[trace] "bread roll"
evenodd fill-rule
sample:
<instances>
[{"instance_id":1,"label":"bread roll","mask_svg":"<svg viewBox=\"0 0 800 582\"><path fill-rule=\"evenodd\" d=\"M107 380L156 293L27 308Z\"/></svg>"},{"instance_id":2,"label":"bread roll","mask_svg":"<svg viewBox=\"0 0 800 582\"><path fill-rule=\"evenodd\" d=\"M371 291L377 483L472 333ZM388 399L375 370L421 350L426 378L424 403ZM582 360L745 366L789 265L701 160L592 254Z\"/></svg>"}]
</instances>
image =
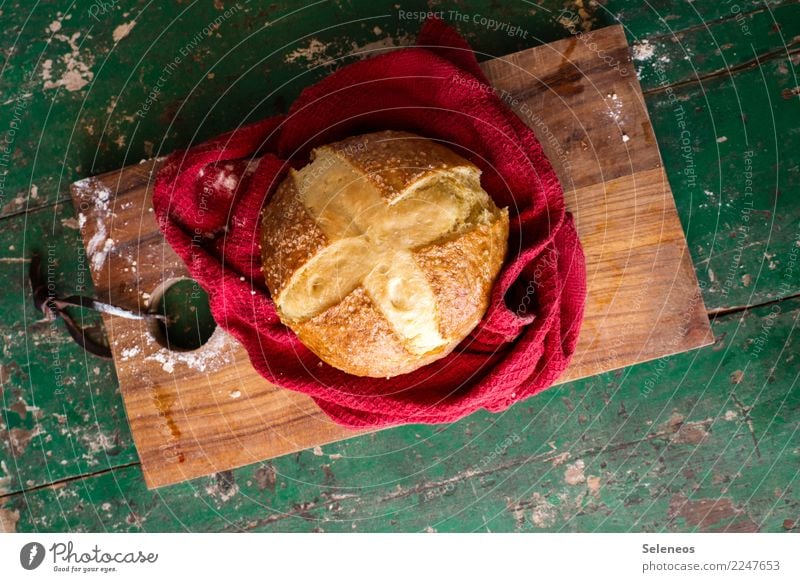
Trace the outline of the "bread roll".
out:
<instances>
[{"instance_id":1,"label":"bread roll","mask_svg":"<svg viewBox=\"0 0 800 582\"><path fill-rule=\"evenodd\" d=\"M262 211L262 236L263 274L281 319L321 360L352 375L388 378L409 372L449 354L481 320L487 307L491 288L505 256L508 233L508 209L499 210L480 185L480 169L442 145L410 133L387 131L354 137L313 150L311 162L299 171L291 170Z\"/></svg>"}]
</instances>

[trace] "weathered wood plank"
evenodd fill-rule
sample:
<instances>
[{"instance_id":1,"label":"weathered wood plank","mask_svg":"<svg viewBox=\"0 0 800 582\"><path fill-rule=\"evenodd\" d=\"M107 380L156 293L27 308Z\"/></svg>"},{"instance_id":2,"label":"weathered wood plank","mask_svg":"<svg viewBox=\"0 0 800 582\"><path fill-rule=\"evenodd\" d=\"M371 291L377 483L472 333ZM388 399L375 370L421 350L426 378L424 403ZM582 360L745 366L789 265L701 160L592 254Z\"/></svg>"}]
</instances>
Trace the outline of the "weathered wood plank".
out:
<instances>
[{"instance_id":1,"label":"weathered wood plank","mask_svg":"<svg viewBox=\"0 0 800 582\"><path fill-rule=\"evenodd\" d=\"M769 61L757 69L741 71L731 78L723 77L647 96L661 151L708 308L714 310L762 303L800 293L800 271L792 260L800 242L800 207L794 194L800 190L800 162L794 154L800 147L800 134L797 123L800 113L800 96L792 93L798 79L794 71L800 63L800 53Z\"/></svg>"},{"instance_id":2,"label":"weathered wood plank","mask_svg":"<svg viewBox=\"0 0 800 582\"><path fill-rule=\"evenodd\" d=\"M800 360L796 356L800 300L789 301L719 318L714 322L716 345L556 388L501 415L479 414L452 426L402 427L159 490L148 491L137 466L4 498L1 512L18 517L18 531L319 531L579 531L783 531L796 527L800 496L797 486L796 439L800 409Z\"/></svg>"},{"instance_id":3,"label":"weathered wood plank","mask_svg":"<svg viewBox=\"0 0 800 582\"><path fill-rule=\"evenodd\" d=\"M763 7L746 14L739 12L721 21L708 21L707 25L684 31L674 27L672 32L666 31L659 36L641 38L634 46L634 65L644 91L663 90L663 86L695 81L714 75L732 76L741 67L754 66L771 58L785 60L790 54L800 50L800 5L794 2L768 8ZM723 7L727 4L720 1L719 6Z\"/></svg>"},{"instance_id":4,"label":"weathered wood plank","mask_svg":"<svg viewBox=\"0 0 800 582\"><path fill-rule=\"evenodd\" d=\"M61 205L3 220L0 236L0 280L4 286L0 298L0 456L0 494L6 493L131 462L137 459L130 435L112 364L86 353L71 339L62 323L45 321L33 304L28 275L31 253L36 251L41 255L45 281L63 294L85 293L91 282L71 205ZM101 325L100 319L85 313L85 324Z\"/></svg>"},{"instance_id":5,"label":"weathered wood plank","mask_svg":"<svg viewBox=\"0 0 800 582\"><path fill-rule=\"evenodd\" d=\"M318 4L299 12L295 3L285 0L268 4L226 2L154 5L145 0L111 3L52 1L33 7L19 0L7 3L0 17L0 53L4 59L0 86L0 133L14 133L9 143L13 160L0 193L0 217L68 198L69 183L177 149L232 128L245 121L283 112L301 89L332 70L326 63L344 63L370 51L412 42L420 21L400 14L396 0L376 0ZM783 20L791 40L792 12L777 10L790 1L738 0L734 3L716 2L675 3L668 0L644 3L619 0L597 3L548 0L535 4L475 0L437 2L435 8L468 38L483 60L621 22L631 43L662 34L654 45L657 57L672 57L670 82L675 83L715 70L720 64L706 48L714 37L723 45L752 42L761 55L775 51L781 38L769 30L770 7ZM756 11L752 35L744 37L734 14ZM401 9L406 13L431 10L425 0L404 0ZM640 65L646 88L652 75L652 62L644 61ZM743 52L721 47L728 62L736 62ZM690 60L684 63L673 47L688 46ZM206 26L218 27L210 37L201 33ZM175 68L166 69L175 58L181 59ZM149 95L162 76L156 96ZM575 14L575 25L565 24Z\"/></svg>"}]
</instances>

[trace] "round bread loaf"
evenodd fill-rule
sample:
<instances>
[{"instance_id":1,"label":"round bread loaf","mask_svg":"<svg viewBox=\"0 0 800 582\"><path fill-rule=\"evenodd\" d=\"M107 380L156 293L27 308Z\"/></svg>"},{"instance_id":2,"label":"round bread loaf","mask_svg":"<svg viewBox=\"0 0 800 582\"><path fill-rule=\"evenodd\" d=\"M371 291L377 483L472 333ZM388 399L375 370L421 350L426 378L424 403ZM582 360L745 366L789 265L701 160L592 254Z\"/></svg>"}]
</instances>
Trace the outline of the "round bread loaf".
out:
<instances>
[{"instance_id":1,"label":"round bread loaf","mask_svg":"<svg viewBox=\"0 0 800 582\"><path fill-rule=\"evenodd\" d=\"M356 376L390 377L409 372L447 355L475 328L487 309L491 288L506 253L508 230L508 209L499 210L480 185L480 169L439 143L406 132L384 131L354 137L313 150L311 162L299 171L291 170L263 209L261 241L264 276L281 320L296 333L302 343L330 365Z\"/></svg>"}]
</instances>

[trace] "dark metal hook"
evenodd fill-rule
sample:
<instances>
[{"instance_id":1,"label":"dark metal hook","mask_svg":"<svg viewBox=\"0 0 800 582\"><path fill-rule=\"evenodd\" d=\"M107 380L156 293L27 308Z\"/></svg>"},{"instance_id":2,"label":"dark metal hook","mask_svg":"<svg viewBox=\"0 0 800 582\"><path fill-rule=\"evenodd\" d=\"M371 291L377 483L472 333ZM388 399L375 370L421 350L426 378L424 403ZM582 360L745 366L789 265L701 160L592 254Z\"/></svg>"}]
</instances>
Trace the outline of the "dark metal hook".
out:
<instances>
[{"instance_id":1,"label":"dark metal hook","mask_svg":"<svg viewBox=\"0 0 800 582\"><path fill-rule=\"evenodd\" d=\"M167 323L168 319L165 315L153 313L145 313L127 309L84 296L76 295L65 297L59 297L54 290L42 277L40 255L33 253L31 260L29 275L33 293L34 306L49 319L61 318L64 322L70 335L76 343L92 354L105 358L111 358L112 354L110 349L107 345L97 342L87 334L84 328L80 327L66 310L69 307L78 307L125 318L140 320L159 320Z\"/></svg>"}]
</instances>

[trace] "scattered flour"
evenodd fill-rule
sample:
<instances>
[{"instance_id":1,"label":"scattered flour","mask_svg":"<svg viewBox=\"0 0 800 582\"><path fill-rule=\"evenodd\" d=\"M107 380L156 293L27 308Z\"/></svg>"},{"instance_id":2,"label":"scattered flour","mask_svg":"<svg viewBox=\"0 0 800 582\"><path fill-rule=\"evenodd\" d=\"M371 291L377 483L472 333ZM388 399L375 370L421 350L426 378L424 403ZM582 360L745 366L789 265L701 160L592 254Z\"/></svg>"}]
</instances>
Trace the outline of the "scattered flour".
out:
<instances>
[{"instance_id":1,"label":"scattered flour","mask_svg":"<svg viewBox=\"0 0 800 582\"><path fill-rule=\"evenodd\" d=\"M222 171L218 174L213 183L212 187L215 191L223 188L231 192L235 191L237 184L238 186L239 179L236 174Z\"/></svg>"},{"instance_id":2,"label":"scattered flour","mask_svg":"<svg viewBox=\"0 0 800 582\"><path fill-rule=\"evenodd\" d=\"M109 252L114 248L115 241L108 236L107 220L113 216L110 207L111 191L101 182L93 178L87 178L76 183L74 188L87 190L93 193L94 203L95 232L87 244L87 253L94 271L100 270L104 265ZM87 221L87 217L81 212L78 217L78 226L82 229Z\"/></svg>"},{"instance_id":3,"label":"scattered flour","mask_svg":"<svg viewBox=\"0 0 800 582\"><path fill-rule=\"evenodd\" d=\"M218 326L212 334L207 343L196 350L183 352L162 347L152 354L146 357L146 361L155 361L161 364L163 372L172 373L179 364L200 372L213 371L232 362L233 356L227 334ZM156 341L148 336L149 341Z\"/></svg>"},{"instance_id":4,"label":"scattered flour","mask_svg":"<svg viewBox=\"0 0 800 582\"><path fill-rule=\"evenodd\" d=\"M639 42L634 43L633 48L633 59L639 61L645 61L651 59L654 55L654 46L650 44L649 40L646 39Z\"/></svg>"},{"instance_id":5,"label":"scattered flour","mask_svg":"<svg viewBox=\"0 0 800 582\"><path fill-rule=\"evenodd\" d=\"M130 348L126 348L121 351L121 359L124 361L134 357L139 354L141 350L140 350L139 346L134 346Z\"/></svg>"},{"instance_id":6,"label":"scattered flour","mask_svg":"<svg viewBox=\"0 0 800 582\"><path fill-rule=\"evenodd\" d=\"M622 116L623 104L621 100L615 92L613 93L609 93L606 95L608 106L608 115L614 122L619 123Z\"/></svg>"}]
</instances>

